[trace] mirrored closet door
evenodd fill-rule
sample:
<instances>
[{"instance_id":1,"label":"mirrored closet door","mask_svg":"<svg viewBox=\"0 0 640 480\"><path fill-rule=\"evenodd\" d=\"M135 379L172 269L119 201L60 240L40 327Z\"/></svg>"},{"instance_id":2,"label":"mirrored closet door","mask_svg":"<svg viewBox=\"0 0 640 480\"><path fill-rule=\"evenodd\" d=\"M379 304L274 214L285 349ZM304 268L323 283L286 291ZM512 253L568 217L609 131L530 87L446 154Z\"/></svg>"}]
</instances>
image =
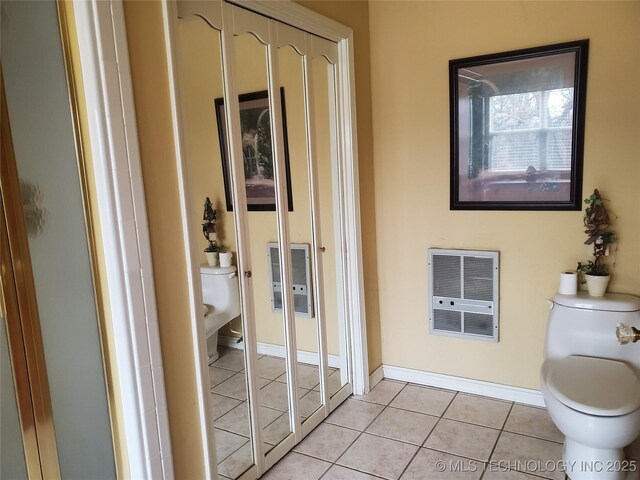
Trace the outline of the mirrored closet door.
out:
<instances>
[{"instance_id":1,"label":"mirrored closet door","mask_svg":"<svg viewBox=\"0 0 640 480\"><path fill-rule=\"evenodd\" d=\"M200 349L197 367L202 371L203 395L208 403L207 434L214 439L210 462L224 478L257 478L298 443L353 391L346 292L344 172L337 81L338 44L232 4L213 0L168 2L166 9L176 113L175 122L184 196L185 227L189 235L194 311L194 336Z\"/></svg>"}]
</instances>

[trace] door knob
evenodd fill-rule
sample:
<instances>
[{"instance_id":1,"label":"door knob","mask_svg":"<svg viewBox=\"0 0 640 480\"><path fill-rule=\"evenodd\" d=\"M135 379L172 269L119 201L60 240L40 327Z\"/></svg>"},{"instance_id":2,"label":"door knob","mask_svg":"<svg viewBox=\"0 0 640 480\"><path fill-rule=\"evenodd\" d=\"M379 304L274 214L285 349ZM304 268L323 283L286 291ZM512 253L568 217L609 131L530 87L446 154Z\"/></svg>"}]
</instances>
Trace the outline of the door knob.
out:
<instances>
[{"instance_id":1,"label":"door knob","mask_svg":"<svg viewBox=\"0 0 640 480\"><path fill-rule=\"evenodd\" d=\"M250 271L246 271L245 270L244 275L247 278L251 278L252 276L252 272Z\"/></svg>"}]
</instances>

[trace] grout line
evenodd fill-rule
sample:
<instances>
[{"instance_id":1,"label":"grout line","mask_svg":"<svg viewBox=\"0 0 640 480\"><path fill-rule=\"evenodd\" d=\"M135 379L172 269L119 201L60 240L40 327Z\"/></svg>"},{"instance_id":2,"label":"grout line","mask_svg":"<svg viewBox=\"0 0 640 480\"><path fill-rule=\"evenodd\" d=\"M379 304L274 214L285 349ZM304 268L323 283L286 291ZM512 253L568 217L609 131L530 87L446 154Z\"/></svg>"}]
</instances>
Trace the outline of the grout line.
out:
<instances>
[{"instance_id":1,"label":"grout line","mask_svg":"<svg viewBox=\"0 0 640 480\"><path fill-rule=\"evenodd\" d=\"M400 474L398 478L401 478L420 452L426 442L435 430L442 419L444 415L451 405L457 396L459 392L456 392L449 402L447 406L438 419L428 434L425 438L421 445L419 445L416 451L409 461L405 466Z\"/></svg>"},{"instance_id":2,"label":"grout line","mask_svg":"<svg viewBox=\"0 0 640 480\"><path fill-rule=\"evenodd\" d=\"M404 389L406 388L407 384L405 384L391 399L386 405L382 405L383 407L382 409L367 425L359 434L333 463L335 465L337 464L343 466L337 463L346 453L358 440L365 432L376 420L389 406ZM360 470L356 470L356 471L369 474L368 472L361 472Z\"/></svg>"},{"instance_id":3,"label":"grout line","mask_svg":"<svg viewBox=\"0 0 640 480\"><path fill-rule=\"evenodd\" d=\"M399 442L418 449L404 468L400 476L404 475L406 471L415 459L422 448L443 453L483 464L484 468L479 480L483 479L487 470L487 465L491 461L503 432L519 435L538 440L546 441L561 445L561 442L538 437L524 433L510 431L505 429L506 425L515 405L520 403L495 399L493 400L510 403L509 410L500 428L485 425L481 425L463 420L451 419L444 417L458 395L463 393L453 390L427 386L400 381L390 380L391 382L403 384L401 389L385 404L374 402L367 400L362 397L356 399L353 395L347 398L350 400L361 401L369 404L381 406L382 410L371 419L371 420L362 430L348 426L331 423L327 421L329 417L323 419L319 425L324 423L357 432L359 434L349 444L339 456L332 462L320 457L316 457L312 454L301 452L294 449L291 451L303 456L330 464L329 468L319 477L324 478L334 465L344 468L351 471L362 473L378 478L383 478L376 475L351 467L339 464L340 460L364 434ZM430 447L425 447L426 442L431 436L443 418L448 420L481 427L500 431L497 437L487 461L482 461L464 456L456 453L446 452ZM429 416L438 419L424 441L419 445L373 433L366 431L388 408ZM407 386L415 386L420 388L436 390L455 393L440 416L433 415L392 405L393 401L404 391ZM232 378L238 373L246 374L241 371L230 370L235 372L235 374L216 385L217 386ZM274 423L288 412L284 411L281 415L265 426L265 428ZM266 379L270 381L261 388L261 390L274 382L283 383L278 381L277 379ZM303 389L307 391L299 398L303 398L316 390L310 389ZM540 479L549 480L534 473L523 472ZM224 461L246 445L246 443L222 460ZM212 391L216 387L211 387L212 392L235 400L239 399L232 397ZM219 417L220 418L247 401L246 400ZM481 398L491 398L480 395L468 394L468 395ZM268 408L280 412L278 409L264 405L260 407ZM232 434L240 435L236 432L228 431ZM248 442L253 442L250 438ZM220 430L227 431L221 428Z\"/></svg>"},{"instance_id":4,"label":"grout line","mask_svg":"<svg viewBox=\"0 0 640 480\"><path fill-rule=\"evenodd\" d=\"M515 405L515 402L512 402L512 403L507 414L500 430L503 431L505 427L512 412Z\"/></svg>"},{"instance_id":5,"label":"grout line","mask_svg":"<svg viewBox=\"0 0 640 480\"><path fill-rule=\"evenodd\" d=\"M558 445L563 445L564 443L565 442L561 442L544 438L539 437L531 434L524 433L511 431L512 430L502 430L502 432L511 434L516 435L522 436L533 439L552 443Z\"/></svg>"},{"instance_id":6,"label":"grout line","mask_svg":"<svg viewBox=\"0 0 640 480\"><path fill-rule=\"evenodd\" d=\"M228 455L218 462L218 465L225 461L226 460L231 456L237 452L246 445L246 444L251 442L250 438L249 440L248 438L247 442L243 443L241 446L234 450ZM242 437L245 438L247 437Z\"/></svg>"}]
</instances>

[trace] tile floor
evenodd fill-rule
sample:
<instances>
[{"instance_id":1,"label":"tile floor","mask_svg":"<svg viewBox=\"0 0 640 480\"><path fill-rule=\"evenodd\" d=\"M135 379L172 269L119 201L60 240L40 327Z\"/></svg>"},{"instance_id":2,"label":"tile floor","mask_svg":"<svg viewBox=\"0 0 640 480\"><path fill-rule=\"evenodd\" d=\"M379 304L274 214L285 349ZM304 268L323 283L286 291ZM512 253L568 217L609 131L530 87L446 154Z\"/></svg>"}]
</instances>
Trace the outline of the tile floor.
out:
<instances>
[{"instance_id":1,"label":"tile floor","mask_svg":"<svg viewBox=\"0 0 640 480\"><path fill-rule=\"evenodd\" d=\"M305 439L261 478L272 480L416 480L420 479L439 480L565 480L565 474L553 468L554 462L561 461L563 436L550 419L545 409L452 391L427 387L384 379L366 396L349 398ZM252 462L243 368L242 350L221 348L221 357L210 367L219 472L222 478L237 478ZM262 356L258 360L262 393L261 411L267 446L274 446L289 433L283 359ZM303 401L308 397L308 416L319 404L316 367L301 364L301 393ZM628 458L640 461L640 439L626 450ZM334 377L332 391L338 390ZM628 478L640 479L636 473Z\"/></svg>"},{"instance_id":2,"label":"tile floor","mask_svg":"<svg viewBox=\"0 0 640 480\"><path fill-rule=\"evenodd\" d=\"M383 379L367 396L350 398L334 412L304 440L261 478L272 480L375 480L380 479L481 480L565 480L564 472L554 471L553 464L561 460L563 436L551 421L545 409L451 391L432 388ZM640 440L627 453L629 457L640 460ZM638 478L636 472L628 478Z\"/></svg>"}]
</instances>

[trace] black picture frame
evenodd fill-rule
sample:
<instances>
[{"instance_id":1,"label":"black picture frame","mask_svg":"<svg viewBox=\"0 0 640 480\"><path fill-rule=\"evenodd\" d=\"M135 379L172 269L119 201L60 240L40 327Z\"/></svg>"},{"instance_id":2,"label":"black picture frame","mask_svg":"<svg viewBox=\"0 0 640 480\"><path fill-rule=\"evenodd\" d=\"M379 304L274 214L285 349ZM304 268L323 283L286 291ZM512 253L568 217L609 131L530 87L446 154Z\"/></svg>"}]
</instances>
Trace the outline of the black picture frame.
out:
<instances>
[{"instance_id":1,"label":"black picture frame","mask_svg":"<svg viewBox=\"0 0 640 480\"><path fill-rule=\"evenodd\" d=\"M581 210L586 96L589 39L451 60L449 66L450 106L450 210Z\"/></svg>"},{"instance_id":2,"label":"black picture frame","mask_svg":"<svg viewBox=\"0 0 640 480\"><path fill-rule=\"evenodd\" d=\"M245 186L247 193L247 207L249 211L276 211L274 167L273 167L274 157L272 147L268 94L268 90L263 90L239 95L241 126L243 137L243 152L245 171ZM232 193L230 186L230 165L229 146L226 135L226 123L224 103L223 97L214 100L221 154L226 206L227 211L233 211ZM288 211L293 211L293 205L286 116L285 97L284 88L280 87L280 91L282 106L282 114L286 184L288 200ZM248 126L255 123L255 128Z\"/></svg>"}]
</instances>

